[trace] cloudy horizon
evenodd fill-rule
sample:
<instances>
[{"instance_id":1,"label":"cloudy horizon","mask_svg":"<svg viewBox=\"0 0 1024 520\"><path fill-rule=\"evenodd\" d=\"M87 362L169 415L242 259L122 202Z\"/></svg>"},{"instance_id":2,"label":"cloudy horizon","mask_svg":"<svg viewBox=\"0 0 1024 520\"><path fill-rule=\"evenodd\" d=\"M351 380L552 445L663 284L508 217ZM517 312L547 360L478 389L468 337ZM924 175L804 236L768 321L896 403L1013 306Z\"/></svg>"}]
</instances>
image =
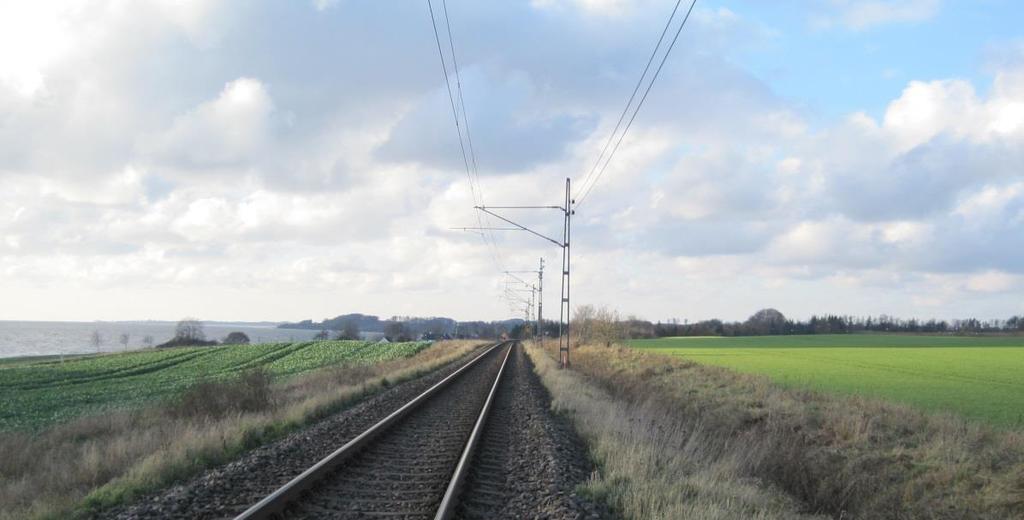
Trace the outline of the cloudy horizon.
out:
<instances>
[{"instance_id":1,"label":"cloudy horizon","mask_svg":"<svg viewBox=\"0 0 1024 520\"><path fill-rule=\"evenodd\" d=\"M10 2L0 12L0 320L172 320L188 315L210 320L298 321L355 312L490 320L518 316L502 298L503 270L533 269L544 256L546 316L558 310L558 248L523 233L496 233L498 255L477 236L449 228L477 225L426 2L71 0L64 2ZM799 319L822 313L930 318L1006 318L1024 311L1024 32L1018 27L1024 8L1004 0L788 0L770 7L754 0L705 1L698 6L616 158L575 216L573 234L573 302L607 306L652 320L742 319L767 306ZM492 3L448 1L484 200L489 204L560 204L566 176L578 181L591 167L629 95L674 2L663 0L540 0ZM524 220L553 236L561 231L559 214L523 213Z\"/></svg>"}]
</instances>

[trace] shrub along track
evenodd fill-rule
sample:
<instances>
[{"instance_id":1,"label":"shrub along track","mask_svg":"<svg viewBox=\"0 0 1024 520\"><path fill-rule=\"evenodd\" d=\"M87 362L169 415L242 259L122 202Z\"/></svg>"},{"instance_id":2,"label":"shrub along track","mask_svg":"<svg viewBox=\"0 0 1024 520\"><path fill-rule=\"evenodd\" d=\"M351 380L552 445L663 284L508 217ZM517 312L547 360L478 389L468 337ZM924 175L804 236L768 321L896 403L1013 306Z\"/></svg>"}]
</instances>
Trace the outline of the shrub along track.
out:
<instances>
[{"instance_id":1,"label":"shrub along track","mask_svg":"<svg viewBox=\"0 0 1024 520\"><path fill-rule=\"evenodd\" d=\"M309 486L301 479L293 479L345 443L457 369L451 365L425 377L403 384L278 442L255 450L239 460L128 508L110 512L110 518L222 518L234 516L256 503L285 502L264 498L273 493L288 500L287 518L344 518L376 513L398 518L433 518L461 455L475 469L470 471L464 486L449 489L457 518L601 518L603 510L573 495L571 490L591 472L582 446L567 425L549 414L549 399L518 346L509 357L502 382L496 387L490 420L480 425L480 442L474 453L462 453L508 349L496 348L451 381L381 433L330 470L322 472L318 482ZM282 485L286 489L304 488L302 493L281 492ZM500 494L486 492L497 487L503 489Z\"/></svg>"}]
</instances>

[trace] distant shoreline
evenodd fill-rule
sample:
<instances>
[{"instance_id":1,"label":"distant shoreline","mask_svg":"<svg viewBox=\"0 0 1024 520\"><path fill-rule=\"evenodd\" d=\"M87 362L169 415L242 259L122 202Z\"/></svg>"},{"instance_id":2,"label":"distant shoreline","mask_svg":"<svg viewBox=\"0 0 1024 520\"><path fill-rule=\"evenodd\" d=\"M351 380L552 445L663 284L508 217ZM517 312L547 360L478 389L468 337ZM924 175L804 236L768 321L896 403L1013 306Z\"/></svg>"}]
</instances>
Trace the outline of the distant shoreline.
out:
<instances>
[{"instance_id":1,"label":"distant shoreline","mask_svg":"<svg viewBox=\"0 0 1024 520\"><path fill-rule=\"evenodd\" d=\"M80 324L157 324L161 325L168 324L172 325L178 323L179 320L30 320L0 319L0 324L9 323L57 324L57 323ZM275 328L288 322L274 321L259 321L255 322L235 321L198 320L205 325L222 326L270 327Z\"/></svg>"}]
</instances>

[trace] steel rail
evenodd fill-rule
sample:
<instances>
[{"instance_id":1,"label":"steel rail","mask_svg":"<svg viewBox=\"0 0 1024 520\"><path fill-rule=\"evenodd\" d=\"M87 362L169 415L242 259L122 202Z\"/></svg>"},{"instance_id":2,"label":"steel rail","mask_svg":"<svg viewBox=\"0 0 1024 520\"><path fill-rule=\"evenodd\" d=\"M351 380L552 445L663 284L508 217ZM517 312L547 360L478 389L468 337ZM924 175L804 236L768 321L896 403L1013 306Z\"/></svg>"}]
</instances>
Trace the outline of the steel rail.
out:
<instances>
[{"instance_id":1,"label":"steel rail","mask_svg":"<svg viewBox=\"0 0 1024 520\"><path fill-rule=\"evenodd\" d=\"M448 520L453 517L457 503L457 498L461 491L469 470L470 461L475 451L482 433L509 358L515 345L514 341L512 347L508 349L504 359L479 416L464 449L439 508L435 516L435 520Z\"/></svg>"},{"instance_id":2,"label":"steel rail","mask_svg":"<svg viewBox=\"0 0 1024 520\"><path fill-rule=\"evenodd\" d=\"M235 520L243 520L272 518L283 513L289 504L294 501L323 478L357 453L395 423L403 418L431 397L496 349L511 342L505 341L497 343L395 411L279 488L236 517Z\"/></svg>"}]
</instances>

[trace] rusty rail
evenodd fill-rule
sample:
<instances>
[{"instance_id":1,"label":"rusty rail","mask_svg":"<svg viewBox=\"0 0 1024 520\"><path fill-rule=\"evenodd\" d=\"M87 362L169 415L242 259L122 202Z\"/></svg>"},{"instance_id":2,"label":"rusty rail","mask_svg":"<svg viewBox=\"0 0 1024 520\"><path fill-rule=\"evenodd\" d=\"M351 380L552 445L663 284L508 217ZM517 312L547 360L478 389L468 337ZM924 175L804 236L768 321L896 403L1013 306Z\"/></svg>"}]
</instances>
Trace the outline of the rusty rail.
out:
<instances>
[{"instance_id":1,"label":"rusty rail","mask_svg":"<svg viewBox=\"0 0 1024 520\"><path fill-rule=\"evenodd\" d=\"M454 472L440 506L435 516L435 520L448 520L453 517L459 496L469 470L470 462L478 444L493 402L510 355L513 349L511 347L507 352L476 423L463 451L458 464Z\"/></svg>"}]
</instances>

